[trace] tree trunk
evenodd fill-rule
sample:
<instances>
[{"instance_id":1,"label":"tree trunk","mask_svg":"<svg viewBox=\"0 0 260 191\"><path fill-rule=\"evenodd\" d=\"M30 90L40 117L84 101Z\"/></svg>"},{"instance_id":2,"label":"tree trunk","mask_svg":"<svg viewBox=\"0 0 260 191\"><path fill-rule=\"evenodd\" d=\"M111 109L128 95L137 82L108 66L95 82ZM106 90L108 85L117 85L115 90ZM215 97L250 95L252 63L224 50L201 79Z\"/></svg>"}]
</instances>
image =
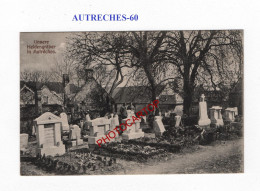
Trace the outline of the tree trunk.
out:
<instances>
[{"instance_id":1,"label":"tree trunk","mask_svg":"<svg viewBox=\"0 0 260 191\"><path fill-rule=\"evenodd\" d=\"M184 111L183 110L184 114L185 114L189 116L191 114L190 111L192 103L192 94L186 94L184 97L183 107Z\"/></svg>"},{"instance_id":2,"label":"tree trunk","mask_svg":"<svg viewBox=\"0 0 260 191\"><path fill-rule=\"evenodd\" d=\"M148 79L149 82L151 86L151 91L152 95L151 100L152 98L151 102L154 102L152 101L156 100L156 88L157 88L155 80L152 74L152 69L148 66L151 66L151 63L150 65L146 63L144 66L144 70ZM157 108L155 108L155 115L159 115L159 109Z\"/></svg>"},{"instance_id":3,"label":"tree trunk","mask_svg":"<svg viewBox=\"0 0 260 191\"><path fill-rule=\"evenodd\" d=\"M192 102L193 95L194 91L193 85L190 83L189 76L184 76L184 86L183 91L184 89L184 95L183 110L184 114L185 114L189 116L190 116L191 113L190 113Z\"/></svg>"}]
</instances>

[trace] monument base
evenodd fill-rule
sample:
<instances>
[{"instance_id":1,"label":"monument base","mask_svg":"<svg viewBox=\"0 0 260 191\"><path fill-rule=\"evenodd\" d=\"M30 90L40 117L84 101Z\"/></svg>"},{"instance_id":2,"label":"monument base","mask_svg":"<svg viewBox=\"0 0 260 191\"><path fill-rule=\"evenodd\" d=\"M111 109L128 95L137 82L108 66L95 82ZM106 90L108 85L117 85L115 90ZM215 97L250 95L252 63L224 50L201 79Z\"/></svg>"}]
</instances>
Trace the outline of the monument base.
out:
<instances>
[{"instance_id":1,"label":"monument base","mask_svg":"<svg viewBox=\"0 0 260 191\"><path fill-rule=\"evenodd\" d=\"M56 147L58 146L53 146L42 148L37 148L36 151L36 155L38 154L43 155L44 153L47 157L48 155L52 156L61 155L65 154L65 145L59 145L61 146Z\"/></svg>"},{"instance_id":2,"label":"monument base","mask_svg":"<svg viewBox=\"0 0 260 191\"><path fill-rule=\"evenodd\" d=\"M83 145L83 139L77 139L79 140L75 140L71 141L71 146L78 146Z\"/></svg>"},{"instance_id":3,"label":"monument base","mask_svg":"<svg viewBox=\"0 0 260 191\"><path fill-rule=\"evenodd\" d=\"M210 130L211 129L210 125L200 125L199 127L205 130Z\"/></svg>"},{"instance_id":4,"label":"monument base","mask_svg":"<svg viewBox=\"0 0 260 191\"><path fill-rule=\"evenodd\" d=\"M77 141L76 139L77 145L77 146L82 145L83 145L83 139L78 139Z\"/></svg>"},{"instance_id":5,"label":"monument base","mask_svg":"<svg viewBox=\"0 0 260 191\"><path fill-rule=\"evenodd\" d=\"M224 124L223 120L213 120L215 121L211 121L211 125L212 124L217 127L223 126Z\"/></svg>"},{"instance_id":6,"label":"monument base","mask_svg":"<svg viewBox=\"0 0 260 191\"><path fill-rule=\"evenodd\" d=\"M210 119L206 119L202 120L199 120L198 123L199 126L206 126L210 125L211 121Z\"/></svg>"},{"instance_id":7,"label":"monument base","mask_svg":"<svg viewBox=\"0 0 260 191\"><path fill-rule=\"evenodd\" d=\"M103 136L96 137L90 136L88 138L88 144L97 144L96 141L100 139L102 139ZM104 136L105 136L105 135L104 134Z\"/></svg>"},{"instance_id":8,"label":"monument base","mask_svg":"<svg viewBox=\"0 0 260 191\"><path fill-rule=\"evenodd\" d=\"M125 134L124 132L122 135L122 139L125 140L137 139L138 138L144 137L144 132L136 132L132 133L126 134L128 133Z\"/></svg>"}]
</instances>

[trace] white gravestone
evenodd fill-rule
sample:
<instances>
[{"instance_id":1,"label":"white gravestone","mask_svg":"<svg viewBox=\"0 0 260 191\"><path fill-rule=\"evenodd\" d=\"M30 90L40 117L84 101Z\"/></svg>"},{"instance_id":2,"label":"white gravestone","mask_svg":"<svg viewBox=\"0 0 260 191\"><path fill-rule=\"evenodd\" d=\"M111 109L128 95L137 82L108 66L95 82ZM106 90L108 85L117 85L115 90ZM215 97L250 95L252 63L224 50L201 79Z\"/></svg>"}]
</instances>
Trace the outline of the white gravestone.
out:
<instances>
[{"instance_id":1,"label":"white gravestone","mask_svg":"<svg viewBox=\"0 0 260 191\"><path fill-rule=\"evenodd\" d=\"M86 116L86 120L84 124L84 130L89 130L88 122L92 120L91 119L88 113Z\"/></svg>"},{"instance_id":2,"label":"white gravestone","mask_svg":"<svg viewBox=\"0 0 260 191\"><path fill-rule=\"evenodd\" d=\"M41 155L45 154L46 156L51 155L49 156L62 155L65 153L65 146L62 141L61 138L61 122L62 124L61 118L49 112L46 112L39 117L34 120L34 124L36 127L36 133L37 143L36 154L40 154Z\"/></svg>"},{"instance_id":3,"label":"white gravestone","mask_svg":"<svg viewBox=\"0 0 260 191\"><path fill-rule=\"evenodd\" d=\"M119 120L119 118L117 114L116 113L114 117L115 121L115 126L119 126L120 125Z\"/></svg>"},{"instance_id":4,"label":"white gravestone","mask_svg":"<svg viewBox=\"0 0 260 191\"><path fill-rule=\"evenodd\" d=\"M63 112L63 113L60 114L60 116L62 123L61 128L62 126L62 131L67 131L68 133L69 129L70 131L68 121L67 114Z\"/></svg>"},{"instance_id":5,"label":"white gravestone","mask_svg":"<svg viewBox=\"0 0 260 191\"><path fill-rule=\"evenodd\" d=\"M87 122L89 127L90 127L90 136L88 138L88 144L97 144L96 141L100 139L102 139L102 137L106 138L106 133L109 132L110 128L110 119L102 118L97 118L93 120ZM106 142L109 142L109 140L106 140Z\"/></svg>"},{"instance_id":6,"label":"white gravestone","mask_svg":"<svg viewBox=\"0 0 260 191\"><path fill-rule=\"evenodd\" d=\"M115 128L119 126L119 122L118 115L111 114L111 118L109 119L110 121L110 127L109 131L114 131L115 133L115 138L111 139L110 138L110 142L117 141L119 136L119 135L116 130ZM110 132L105 133L107 134Z\"/></svg>"},{"instance_id":7,"label":"white gravestone","mask_svg":"<svg viewBox=\"0 0 260 191\"><path fill-rule=\"evenodd\" d=\"M86 121L91 121L91 119L88 113L86 116Z\"/></svg>"},{"instance_id":8,"label":"white gravestone","mask_svg":"<svg viewBox=\"0 0 260 191\"><path fill-rule=\"evenodd\" d=\"M235 115L236 117L238 114L238 108L236 107L234 107Z\"/></svg>"},{"instance_id":9,"label":"white gravestone","mask_svg":"<svg viewBox=\"0 0 260 191\"><path fill-rule=\"evenodd\" d=\"M175 127L180 127L181 120L181 116L177 115L175 117Z\"/></svg>"},{"instance_id":10,"label":"white gravestone","mask_svg":"<svg viewBox=\"0 0 260 191\"><path fill-rule=\"evenodd\" d=\"M214 107L210 108L210 116L211 124L213 124L217 126L217 127L222 126L224 125L222 115L221 113L222 107L216 106L212 106Z\"/></svg>"},{"instance_id":11,"label":"white gravestone","mask_svg":"<svg viewBox=\"0 0 260 191\"><path fill-rule=\"evenodd\" d=\"M28 134L22 133L24 134L20 134L20 149L24 149L28 147L28 138L29 138Z\"/></svg>"},{"instance_id":12,"label":"white gravestone","mask_svg":"<svg viewBox=\"0 0 260 191\"><path fill-rule=\"evenodd\" d=\"M161 116L155 116L153 123L153 127L155 134L156 137L158 137L162 135L163 133L164 131L165 133L165 128L162 122L162 120Z\"/></svg>"},{"instance_id":13,"label":"white gravestone","mask_svg":"<svg viewBox=\"0 0 260 191\"><path fill-rule=\"evenodd\" d=\"M136 118L136 120L133 119L133 116L136 117L134 113L134 111L128 110L127 109L127 114L128 114L127 118L122 120L122 122L126 124L126 123L130 125L126 127L128 128L123 132L122 137L123 140L138 139L136 138L144 137L144 131L143 133L140 127L140 125L141 119ZM125 126L120 127L123 129L125 129Z\"/></svg>"},{"instance_id":14,"label":"white gravestone","mask_svg":"<svg viewBox=\"0 0 260 191\"><path fill-rule=\"evenodd\" d=\"M204 94L202 94L200 99L199 106L199 118L198 125L203 127L204 125L205 127L210 125L211 122L209 118L208 119L207 110L207 103L206 103Z\"/></svg>"},{"instance_id":15,"label":"white gravestone","mask_svg":"<svg viewBox=\"0 0 260 191\"><path fill-rule=\"evenodd\" d=\"M83 140L81 138L81 130L78 125L74 125L70 127L70 130L69 139L72 143L72 146L76 146L76 145L78 146L83 144Z\"/></svg>"},{"instance_id":16,"label":"white gravestone","mask_svg":"<svg viewBox=\"0 0 260 191\"><path fill-rule=\"evenodd\" d=\"M229 108L225 109L224 117L225 115L225 121L232 122L234 122L235 118L235 114L236 110L233 108Z\"/></svg>"}]
</instances>

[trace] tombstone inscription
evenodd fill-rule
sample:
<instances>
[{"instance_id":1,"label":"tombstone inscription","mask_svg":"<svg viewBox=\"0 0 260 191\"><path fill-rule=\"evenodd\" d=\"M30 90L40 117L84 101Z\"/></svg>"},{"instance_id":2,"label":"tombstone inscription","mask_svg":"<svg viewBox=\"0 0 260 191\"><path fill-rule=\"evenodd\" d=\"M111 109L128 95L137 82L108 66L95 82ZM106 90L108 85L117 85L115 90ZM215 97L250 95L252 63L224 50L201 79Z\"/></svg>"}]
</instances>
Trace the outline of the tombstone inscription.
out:
<instances>
[{"instance_id":1,"label":"tombstone inscription","mask_svg":"<svg viewBox=\"0 0 260 191\"><path fill-rule=\"evenodd\" d=\"M42 154L53 156L57 155L61 155L65 153L65 146L61 140L61 122L62 124L61 118L49 112L46 112L39 117L34 120L34 122L36 129L37 146L36 150L36 154L37 154L44 155Z\"/></svg>"}]
</instances>

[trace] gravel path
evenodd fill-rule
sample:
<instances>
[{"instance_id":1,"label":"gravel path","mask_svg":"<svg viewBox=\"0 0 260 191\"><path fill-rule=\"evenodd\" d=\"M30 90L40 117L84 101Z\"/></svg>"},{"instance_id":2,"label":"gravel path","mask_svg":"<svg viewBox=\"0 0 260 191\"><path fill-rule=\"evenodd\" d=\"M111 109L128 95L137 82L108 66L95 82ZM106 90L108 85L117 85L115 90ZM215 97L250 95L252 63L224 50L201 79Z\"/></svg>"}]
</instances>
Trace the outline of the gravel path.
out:
<instances>
[{"instance_id":1,"label":"gravel path","mask_svg":"<svg viewBox=\"0 0 260 191\"><path fill-rule=\"evenodd\" d=\"M155 164L149 165L138 164L134 164L134 162L128 162L126 161L123 165L125 169L124 172L119 172L116 174L163 174L196 173L243 173L243 142L242 138L237 140L219 142L214 145L208 146L198 146L197 150L193 152L178 154L174 155L174 158L170 159L165 162L159 162Z\"/></svg>"}]
</instances>

